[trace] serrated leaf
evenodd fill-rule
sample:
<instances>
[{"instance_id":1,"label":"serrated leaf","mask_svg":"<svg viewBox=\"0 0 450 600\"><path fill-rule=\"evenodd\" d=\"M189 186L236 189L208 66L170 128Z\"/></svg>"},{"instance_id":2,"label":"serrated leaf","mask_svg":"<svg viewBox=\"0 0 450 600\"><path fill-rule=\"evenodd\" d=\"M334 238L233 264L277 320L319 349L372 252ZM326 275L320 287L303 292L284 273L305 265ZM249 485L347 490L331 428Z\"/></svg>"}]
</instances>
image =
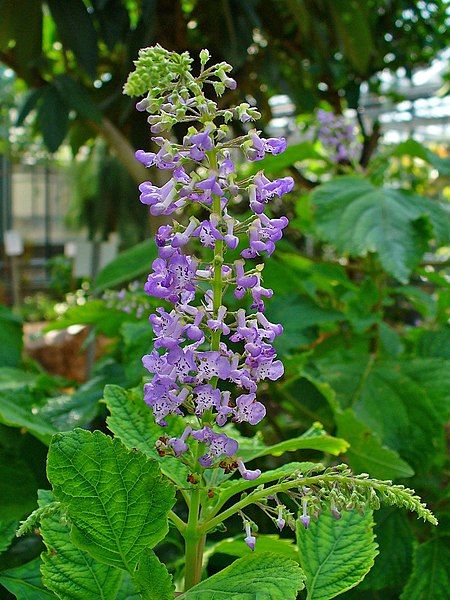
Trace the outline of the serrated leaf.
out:
<instances>
[{"instance_id":1,"label":"serrated leaf","mask_svg":"<svg viewBox=\"0 0 450 600\"><path fill-rule=\"evenodd\" d=\"M414 473L413 469L404 461L403 461L395 451L383 446L378 436L361 422L356 417L354 413L350 408L342 413L335 415L338 431L350 444L347 454L350 465L355 472L369 472L372 477L382 479L391 479L411 477Z\"/></svg>"},{"instance_id":2,"label":"serrated leaf","mask_svg":"<svg viewBox=\"0 0 450 600\"><path fill-rule=\"evenodd\" d=\"M122 572L118 569L96 561L86 552L77 548L73 543L70 537L70 530L67 522L63 522L61 515L57 513L41 519L40 531L48 553L42 553L41 557L43 562L41 569L44 584L62 600L112 600L116 598L117 592L122 580ZM40 507L46 504L48 499L48 494L40 495Z\"/></svg>"},{"instance_id":3,"label":"serrated leaf","mask_svg":"<svg viewBox=\"0 0 450 600\"><path fill-rule=\"evenodd\" d=\"M305 530L302 524L298 521L297 530L297 541L299 550L300 564L306 575L307 600L328 600L357 585L364 577L373 565L377 550L377 545L374 540L372 512L368 511L363 517L357 511L343 511L341 519L335 520L329 512L321 514L317 521L311 521L309 528Z\"/></svg>"},{"instance_id":4,"label":"serrated leaf","mask_svg":"<svg viewBox=\"0 0 450 600\"><path fill-rule=\"evenodd\" d=\"M16 596L19 600L55 600L56 596L50 591L45 588L42 583L40 569L41 562L39 558L15 568L4 571L0 573L0 584L4 586L7 590Z\"/></svg>"},{"instance_id":5,"label":"serrated leaf","mask_svg":"<svg viewBox=\"0 0 450 600\"><path fill-rule=\"evenodd\" d=\"M161 563L155 553L150 550L144 553L134 574L134 580L140 592L140 597L144 600L170 600L174 598L175 593L175 589L172 578L164 564Z\"/></svg>"},{"instance_id":6,"label":"serrated leaf","mask_svg":"<svg viewBox=\"0 0 450 600\"><path fill-rule=\"evenodd\" d=\"M401 595L401 600L447 600L450 587L450 553L449 546L445 539L438 538L417 546L414 552L413 563L413 571Z\"/></svg>"},{"instance_id":7,"label":"serrated leaf","mask_svg":"<svg viewBox=\"0 0 450 600\"><path fill-rule=\"evenodd\" d=\"M164 537L168 530L167 515L174 502L174 488L161 474L157 462L149 460L141 453L127 450L119 440L110 438L98 431L92 432L77 429L72 432L54 436L49 452L47 470L56 497L64 506L73 524L72 540L80 548L87 551L97 560L132 572L138 563L145 549L153 546Z\"/></svg>"},{"instance_id":8,"label":"serrated leaf","mask_svg":"<svg viewBox=\"0 0 450 600\"><path fill-rule=\"evenodd\" d=\"M140 276L147 274L151 266L152 261L156 258L156 247L153 240L142 242L123 252L113 261L103 268L97 276L93 284L94 291L97 293L107 288L112 288L118 285L131 281Z\"/></svg>"},{"instance_id":9,"label":"serrated leaf","mask_svg":"<svg viewBox=\"0 0 450 600\"><path fill-rule=\"evenodd\" d=\"M0 553L6 550L10 545L15 536L15 533L17 529L19 524L17 520L8 520L2 519L0 522Z\"/></svg>"},{"instance_id":10,"label":"serrated leaf","mask_svg":"<svg viewBox=\"0 0 450 600\"><path fill-rule=\"evenodd\" d=\"M298 592L304 587L304 575L297 563L273 553L260 553L241 558L228 567L185 592L179 598L183 600L221 600L225 599L254 600L295 600Z\"/></svg>"},{"instance_id":11,"label":"serrated leaf","mask_svg":"<svg viewBox=\"0 0 450 600\"><path fill-rule=\"evenodd\" d=\"M142 394L127 390L115 385L106 385L104 392L104 400L110 413L107 419L107 426L114 434L128 448L136 448L150 458L158 460L163 473L183 487L186 483L188 472L187 467L178 460L172 457L160 457L155 448L155 441L165 432L155 422L152 412L142 399ZM184 427L182 423L179 427L171 428L170 432L173 436L180 434Z\"/></svg>"},{"instance_id":12,"label":"serrated leaf","mask_svg":"<svg viewBox=\"0 0 450 600\"><path fill-rule=\"evenodd\" d=\"M420 359L414 360L414 367L409 366L410 361L374 361L367 355L350 354L343 359L333 352L316 363L323 376L334 389L341 410L352 407L357 419L378 435L382 444L397 452L417 472L423 472L432 460L443 448L443 426L446 419L446 413L441 406L450 393L450 381L443 362L440 369L434 369L434 381L431 387L427 371L427 358L422 365Z\"/></svg>"},{"instance_id":13,"label":"serrated leaf","mask_svg":"<svg viewBox=\"0 0 450 600\"><path fill-rule=\"evenodd\" d=\"M347 253L352 256L364 256L371 252L376 252L384 269L403 283L407 281L412 270L418 264L426 248L427 235L423 226L419 226L425 218L432 226L435 238L440 242L445 243L449 236L449 215L438 203L400 189L378 188L365 179L351 176L343 176L317 187L311 194L311 200L315 209L317 231L321 239L328 241L341 253Z\"/></svg>"}]
</instances>

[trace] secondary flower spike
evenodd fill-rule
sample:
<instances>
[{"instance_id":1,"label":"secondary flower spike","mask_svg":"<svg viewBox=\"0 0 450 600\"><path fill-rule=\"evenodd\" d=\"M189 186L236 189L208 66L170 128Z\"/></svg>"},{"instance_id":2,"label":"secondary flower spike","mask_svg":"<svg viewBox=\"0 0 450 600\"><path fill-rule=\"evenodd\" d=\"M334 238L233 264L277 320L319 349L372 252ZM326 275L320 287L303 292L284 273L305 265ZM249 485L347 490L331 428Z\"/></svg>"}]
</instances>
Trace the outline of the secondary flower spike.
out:
<instances>
[{"instance_id":1,"label":"secondary flower spike","mask_svg":"<svg viewBox=\"0 0 450 600\"><path fill-rule=\"evenodd\" d=\"M247 469L239 453L239 446L230 429L225 434L220 428L228 423L257 425L266 415L266 407L257 397L257 385L264 380L274 380L283 376L283 367L272 344L275 338L282 333L281 325L271 323L264 315L265 301L274 293L263 286L262 258L271 256L289 221L280 214L280 198L294 188L291 176L270 180L261 170L252 176L239 177L235 160L261 161L267 153L277 155L286 149L285 139L265 138L254 127L245 135L234 137L229 123L233 119L249 124L261 115L247 104L222 111L204 88L211 85L218 96L227 88L235 89L236 83L229 75L231 68L226 62L206 68L206 53L200 54L201 70L197 77L191 71L192 60L187 53L180 55L157 46L142 50L125 88L130 95L147 95L136 104L138 111L147 111L154 148L137 150L136 157L144 166L167 171L163 185L148 180L140 185L141 202L148 206L151 215L176 216L177 221L161 226L156 235L158 254L144 288L147 293L172 304L172 309L158 308L150 320L154 335L154 349L143 357L143 363L151 377L144 390L144 399L152 410L158 424L165 427L168 415L175 414L188 418L183 432L166 443L164 451L195 467L200 474L204 469L223 468L227 474L235 469L247 480L259 478L261 471ZM183 122L189 125L182 143L177 143L169 133L174 125ZM229 309L224 298L225 287L243 304L237 311ZM247 209L246 219L232 214L238 203L244 204L237 212L242 215ZM254 538L248 531L247 544L254 548Z\"/></svg>"}]
</instances>

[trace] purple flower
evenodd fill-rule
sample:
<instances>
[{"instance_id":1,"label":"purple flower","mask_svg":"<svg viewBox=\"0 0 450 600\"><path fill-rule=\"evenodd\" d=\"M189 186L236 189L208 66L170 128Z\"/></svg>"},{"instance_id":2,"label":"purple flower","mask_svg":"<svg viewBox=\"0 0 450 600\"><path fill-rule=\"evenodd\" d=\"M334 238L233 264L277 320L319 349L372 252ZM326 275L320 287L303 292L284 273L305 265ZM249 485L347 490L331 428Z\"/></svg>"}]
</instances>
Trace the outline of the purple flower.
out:
<instances>
[{"instance_id":1,"label":"purple flower","mask_svg":"<svg viewBox=\"0 0 450 600\"><path fill-rule=\"evenodd\" d=\"M221 397L221 393L217 388L213 388L211 384L204 384L198 386L194 388L195 400L196 405L195 414L198 416L202 416L205 411L217 408L220 403Z\"/></svg>"},{"instance_id":2,"label":"purple flower","mask_svg":"<svg viewBox=\"0 0 450 600\"><path fill-rule=\"evenodd\" d=\"M210 136L210 130L206 129L205 131L189 136L185 137L185 144L190 147L189 151L189 155L193 160L200 161L204 159L206 152L212 150L213 146L213 143Z\"/></svg>"},{"instance_id":3,"label":"purple flower","mask_svg":"<svg viewBox=\"0 0 450 600\"><path fill-rule=\"evenodd\" d=\"M192 428L189 426L185 428L185 429L182 435L178 438L169 438L168 445L172 447L176 456L180 456L181 454L185 452L189 449L186 440L192 432Z\"/></svg>"},{"instance_id":4,"label":"purple flower","mask_svg":"<svg viewBox=\"0 0 450 600\"><path fill-rule=\"evenodd\" d=\"M248 480L252 480L256 479L261 475L261 471L259 469L253 470L248 470L245 466L245 465L241 459L237 459L238 469L244 479Z\"/></svg>"},{"instance_id":5,"label":"purple flower","mask_svg":"<svg viewBox=\"0 0 450 600\"><path fill-rule=\"evenodd\" d=\"M166 444L178 458L189 451L189 444L196 453L199 443L205 446L199 461L202 468L221 467L228 473L236 466L243 479L252 480L260 476L260 469L249 470L237 455L239 443L224 433L215 433L211 424L215 422L220 428L230 421L257 425L266 415L265 407L257 398L257 384L263 380L275 380L283 375L283 366L271 344L282 331L281 325L271 323L264 315L264 303L274 292L264 287L259 267L246 268L245 261L262 255L271 256L288 223L287 217L271 218L263 213L268 202L290 192L293 186L292 178L286 177L270 180L261 172L242 179L232 159L232 153L240 151L252 161L261 160L267 153L277 155L286 149L285 139L264 138L254 129L233 140L226 122L233 117L245 122L256 119L259 113L246 102L231 110L217 110L214 103L202 95L203 80L180 85L176 81L167 92L156 88L136 108L149 113L148 121L154 133L169 132L176 122L186 122L190 127L181 145L170 135L156 135L151 138L158 148L157 152L136 151L136 158L144 165L169 172L170 179L160 187L147 180L139 186L141 203L148 205L152 216L168 215L196 203L197 214L206 210L209 214L200 221L192 215L186 225L176 222L160 226L155 237L158 253L144 287L146 293L172 304L172 308L159 308L149 318L154 334L154 347L142 360L151 380L144 385L144 399L153 412L156 422L164 427L168 414L190 415L189 423L180 437L171 437ZM222 62L215 71L202 71L220 95L224 86L234 90L236 83L228 74L229 67ZM227 309L224 292L229 287L238 300L249 294L252 302L249 313L240 307L235 313ZM342 140L352 137L348 128L337 138L328 117L321 116L327 121L320 135L341 143L340 154L347 148ZM240 219L231 214L233 208L247 191L253 216ZM249 240L238 261L225 254L238 248L240 240ZM255 538L248 528L246 542L254 550ZM283 512L279 512L277 523L281 530L284 525ZM199 131L190 125L198 118ZM235 385L235 390L222 389ZM230 342L240 344L230 348Z\"/></svg>"},{"instance_id":6,"label":"purple flower","mask_svg":"<svg viewBox=\"0 0 450 600\"><path fill-rule=\"evenodd\" d=\"M199 458L199 463L204 467L208 467L212 465L213 461L221 456L233 456L236 452L238 448L238 444L236 441L224 434L218 434L208 427L206 426L199 430L193 431L191 435L199 441L206 444L208 448L207 452Z\"/></svg>"},{"instance_id":7,"label":"purple flower","mask_svg":"<svg viewBox=\"0 0 450 600\"><path fill-rule=\"evenodd\" d=\"M256 400L256 394L254 393L240 395L236 400L236 407L234 420L237 422L247 422L255 426L258 423L265 417L266 411L264 405Z\"/></svg>"},{"instance_id":8,"label":"purple flower","mask_svg":"<svg viewBox=\"0 0 450 600\"><path fill-rule=\"evenodd\" d=\"M250 523L246 522L245 524L246 536L244 539L244 541L251 550L254 551L256 543L256 537L252 535Z\"/></svg>"}]
</instances>

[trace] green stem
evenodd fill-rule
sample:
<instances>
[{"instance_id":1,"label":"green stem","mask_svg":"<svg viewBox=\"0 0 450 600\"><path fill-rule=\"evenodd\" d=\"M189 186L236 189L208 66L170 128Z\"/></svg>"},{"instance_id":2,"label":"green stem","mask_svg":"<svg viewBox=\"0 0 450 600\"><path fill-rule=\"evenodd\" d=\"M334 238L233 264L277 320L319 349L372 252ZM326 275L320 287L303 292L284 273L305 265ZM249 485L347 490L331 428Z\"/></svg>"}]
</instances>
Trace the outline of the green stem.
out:
<instances>
[{"instance_id":1,"label":"green stem","mask_svg":"<svg viewBox=\"0 0 450 600\"><path fill-rule=\"evenodd\" d=\"M386 482L378 482L371 479L363 479L340 475L320 475L308 477L302 477L297 479L285 481L267 488L256 490L249 494L215 517L205 522L200 524L200 530L206 533L224 521L248 506L269 496L288 491L289 489L313 485L318 483L333 482L347 484L352 483L364 487L370 487L376 490L384 490L387 486Z\"/></svg>"},{"instance_id":2,"label":"green stem","mask_svg":"<svg viewBox=\"0 0 450 600\"><path fill-rule=\"evenodd\" d=\"M199 582L201 578L203 555L206 537L205 533L199 528L199 513L201 509L202 499L199 481L198 487L193 490L191 494L188 522L184 533L185 543L185 592ZM223 241L217 241L215 246L213 262L213 312L216 317L222 303L223 285L222 275L223 253ZM220 348L221 330L212 332L211 339L211 350L216 352ZM214 196L212 211L220 220L222 214L220 196ZM217 174L218 166L216 152L212 151L209 155L211 170ZM212 418L209 410L202 417L203 423L209 422ZM213 386L217 386L217 377L210 380ZM196 464L198 464L197 457L196 455ZM198 446L197 455L200 448Z\"/></svg>"},{"instance_id":3,"label":"green stem","mask_svg":"<svg viewBox=\"0 0 450 600\"><path fill-rule=\"evenodd\" d=\"M201 573L201 563L198 562L202 560L199 551L199 543L202 538L202 534L198 528L198 522L200 503L200 489L198 487L192 490L188 521L184 534L185 542L185 591L194 586L199 580Z\"/></svg>"}]
</instances>

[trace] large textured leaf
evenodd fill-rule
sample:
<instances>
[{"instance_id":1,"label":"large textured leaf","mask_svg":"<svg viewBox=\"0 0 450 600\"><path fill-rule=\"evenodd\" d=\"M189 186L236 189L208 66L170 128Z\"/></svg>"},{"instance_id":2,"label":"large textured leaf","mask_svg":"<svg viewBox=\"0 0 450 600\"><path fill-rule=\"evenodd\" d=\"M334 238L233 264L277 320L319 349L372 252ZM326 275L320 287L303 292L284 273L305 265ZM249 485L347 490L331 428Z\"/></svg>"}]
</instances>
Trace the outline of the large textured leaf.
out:
<instances>
[{"instance_id":1,"label":"large textured leaf","mask_svg":"<svg viewBox=\"0 0 450 600\"><path fill-rule=\"evenodd\" d=\"M184 600L223 600L227 599L252 600L296 600L298 591L304 588L304 575L297 563L274 553L258 553L239 559L225 569L202 582L179 597Z\"/></svg>"},{"instance_id":2,"label":"large textured leaf","mask_svg":"<svg viewBox=\"0 0 450 600\"><path fill-rule=\"evenodd\" d=\"M335 416L339 434L350 443L350 447L347 452L349 463L355 472L369 472L372 477L383 479L390 479L410 477L415 473L404 460L402 460L396 452L382 445L378 436L355 417L354 412L350 409L347 410Z\"/></svg>"},{"instance_id":3,"label":"large textured leaf","mask_svg":"<svg viewBox=\"0 0 450 600\"><path fill-rule=\"evenodd\" d=\"M150 241L145 241L121 253L117 258L102 269L94 281L94 290L97 292L131 281L140 276L148 274L151 269L151 263L156 257L156 245L151 239Z\"/></svg>"},{"instance_id":4,"label":"large textured leaf","mask_svg":"<svg viewBox=\"0 0 450 600\"><path fill-rule=\"evenodd\" d=\"M43 136L44 142L49 152L55 152L59 147L63 141L68 131L69 123L69 110L68 106L56 88L50 85L45 88L39 101L39 106L37 116L38 124Z\"/></svg>"},{"instance_id":5,"label":"large textured leaf","mask_svg":"<svg viewBox=\"0 0 450 600\"><path fill-rule=\"evenodd\" d=\"M136 585L139 590L141 600L171 600L174 598L175 590L171 575L169 574L165 565L161 563L153 551L149 550L144 553L140 561L134 576L134 580Z\"/></svg>"},{"instance_id":6,"label":"large textured leaf","mask_svg":"<svg viewBox=\"0 0 450 600\"><path fill-rule=\"evenodd\" d=\"M61 515L57 513L41 519L40 531L48 552L42 554L43 564L41 568L43 581L45 585L63 600L71 599L76 600L112 600L116 598L116 594L122 579L122 571L113 567L97 562L86 552L77 548L73 543L70 537L70 530L68 524L62 520ZM48 504L52 499L51 493L40 491L38 504L42 507Z\"/></svg>"},{"instance_id":7,"label":"large textured leaf","mask_svg":"<svg viewBox=\"0 0 450 600\"><path fill-rule=\"evenodd\" d=\"M406 282L413 268L417 265L426 249L427 234L424 225L420 226L419 219L427 219L433 228L433 237L444 244L449 238L449 217L447 212L437 203L399 189L377 188L365 179L349 176L337 178L320 186L312 192L311 198L316 214L317 231L320 237L334 245L337 251L355 256L364 256L370 252L377 252L384 269L402 282Z\"/></svg>"},{"instance_id":8,"label":"large textured leaf","mask_svg":"<svg viewBox=\"0 0 450 600\"><path fill-rule=\"evenodd\" d=\"M328 600L355 586L363 579L374 563L374 559L377 554L377 545L374 540L372 513L368 511L363 517L357 511L347 511L342 513L341 520L335 520L329 512L321 514L317 521L312 521L308 529L304 529L303 525L299 522L297 528L297 538L300 560L300 564L306 575L307 600Z\"/></svg>"},{"instance_id":9,"label":"large textured leaf","mask_svg":"<svg viewBox=\"0 0 450 600\"><path fill-rule=\"evenodd\" d=\"M97 42L97 34L90 15L83 1L81 0L72 0L68 3L63 0L47 0L52 16L56 23L59 35L64 45L68 49L72 50L82 68L84 68L91 78L95 78L98 55Z\"/></svg>"},{"instance_id":10,"label":"large textured leaf","mask_svg":"<svg viewBox=\"0 0 450 600\"><path fill-rule=\"evenodd\" d=\"M377 434L382 444L396 451L417 472L423 472L432 460L443 448L443 426L446 419L445 413L436 404L444 402L448 395L450 387L444 361L437 359L414 359L414 374L408 361L373 361L369 356L349 354L344 361L335 353L317 362L323 377L335 391L338 402L342 409L352 407L357 419ZM440 369L434 364L434 382L431 388L427 370L431 368L431 362L441 363Z\"/></svg>"},{"instance_id":11,"label":"large textured leaf","mask_svg":"<svg viewBox=\"0 0 450 600\"><path fill-rule=\"evenodd\" d=\"M155 545L168 531L167 515L174 502L174 490L171 484L162 477L157 462L149 460L141 453L126 449L118 439L113 440L99 431L91 432L77 429L70 433L56 435L50 447L47 470L56 498L62 502L73 524L72 537L74 543L100 561L132 572L138 563L144 550Z\"/></svg>"},{"instance_id":12,"label":"large textured leaf","mask_svg":"<svg viewBox=\"0 0 450 600\"><path fill-rule=\"evenodd\" d=\"M445 539L438 538L420 545L415 549L413 561L413 571L401 596L401 600L447 600L450 587L450 553L449 546Z\"/></svg>"},{"instance_id":13,"label":"large textured leaf","mask_svg":"<svg viewBox=\"0 0 450 600\"><path fill-rule=\"evenodd\" d=\"M108 427L114 434L128 448L135 448L139 450L150 458L159 460L162 472L182 486L185 486L188 473L187 467L178 460L172 457L160 457L155 448L155 441L165 432L155 423L151 409L143 402L142 394L126 390L116 385L107 385L104 391L104 400L110 412L107 422ZM183 428L183 424L178 427L175 423L175 429L171 428L170 432L173 436L180 434Z\"/></svg>"},{"instance_id":14,"label":"large textured leaf","mask_svg":"<svg viewBox=\"0 0 450 600\"><path fill-rule=\"evenodd\" d=\"M55 600L56 596L50 591L45 589L42 583L40 570L41 560L38 558L30 562L20 566L0 573L0 584L4 586L8 591L15 595L17 599L24 600Z\"/></svg>"}]
</instances>

